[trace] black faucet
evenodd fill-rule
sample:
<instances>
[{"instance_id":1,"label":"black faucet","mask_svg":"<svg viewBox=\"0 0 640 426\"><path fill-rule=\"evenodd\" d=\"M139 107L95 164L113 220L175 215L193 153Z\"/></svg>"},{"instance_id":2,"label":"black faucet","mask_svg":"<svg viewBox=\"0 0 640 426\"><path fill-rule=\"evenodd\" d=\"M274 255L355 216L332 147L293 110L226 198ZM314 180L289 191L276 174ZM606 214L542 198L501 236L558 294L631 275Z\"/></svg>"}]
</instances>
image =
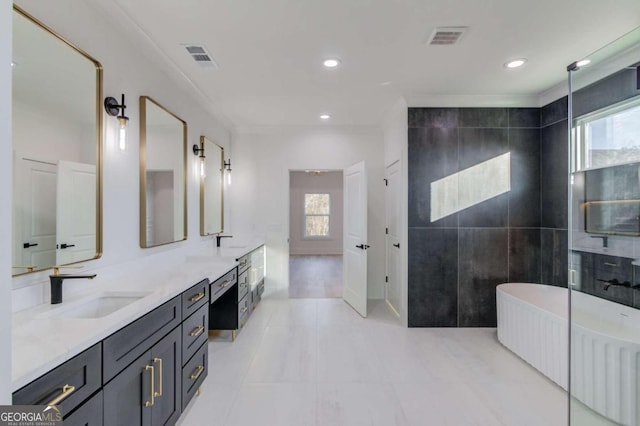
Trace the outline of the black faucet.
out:
<instances>
[{"instance_id":1,"label":"black faucet","mask_svg":"<svg viewBox=\"0 0 640 426\"><path fill-rule=\"evenodd\" d=\"M51 295L51 304L61 304L63 297L62 284L65 279L92 279L96 277L96 274L82 275L63 274L59 274L59 268L54 266L54 274L49 276L50 277Z\"/></svg>"},{"instance_id":2,"label":"black faucet","mask_svg":"<svg viewBox=\"0 0 640 426\"><path fill-rule=\"evenodd\" d=\"M590 238L602 238L603 248L607 248L608 246L608 236L590 236Z\"/></svg>"},{"instance_id":3,"label":"black faucet","mask_svg":"<svg viewBox=\"0 0 640 426\"><path fill-rule=\"evenodd\" d=\"M606 283L604 288L604 291L608 291L609 286L620 286L628 288L631 287L631 283L628 281L622 281L624 282L617 281L619 280L615 278L610 280L597 279L597 281L604 282Z\"/></svg>"},{"instance_id":4,"label":"black faucet","mask_svg":"<svg viewBox=\"0 0 640 426\"><path fill-rule=\"evenodd\" d=\"M233 236L231 235L216 235L216 245L217 247L221 247L221 239L224 238L230 238Z\"/></svg>"}]
</instances>

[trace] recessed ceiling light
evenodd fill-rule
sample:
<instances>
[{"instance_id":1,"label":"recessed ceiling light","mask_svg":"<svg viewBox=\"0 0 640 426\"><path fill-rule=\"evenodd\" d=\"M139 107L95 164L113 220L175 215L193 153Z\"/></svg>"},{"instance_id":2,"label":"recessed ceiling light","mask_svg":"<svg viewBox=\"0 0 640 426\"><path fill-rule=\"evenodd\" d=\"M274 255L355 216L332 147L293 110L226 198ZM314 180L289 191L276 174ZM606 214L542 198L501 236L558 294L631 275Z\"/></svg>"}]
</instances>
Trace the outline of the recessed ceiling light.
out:
<instances>
[{"instance_id":1,"label":"recessed ceiling light","mask_svg":"<svg viewBox=\"0 0 640 426\"><path fill-rule=\"evenodd\" d=\"M339 66L341 62L339 59L335 58L329 58L324 61L323 64L326 68L335 68Z\"/></svg>"},{"instance_id":2,"label":"recessed ceiling light","mask_svg":"<svg viewBox=\"0 0 640 426\"><path fill-rule=\"evenodd\" d=\"M12 61L11 64L12 67L15 67L16 63L17 62Z\"/></svg>"},{"instance_id":3,"label":"recessed ceiling light","mask_svg":"<svg viewBox=\"0 0 640 426\"><path fill-rule=\"evenodd\" d=\"M520 67L524 65L527 61L525 58L519 58L505 63L505 67L511 69Z\"/></svg>"},{"instance_id":4,"label":"recessed ceiling light","mask_svg":"<svg viewBox=\"0 0 640 426\"><path fill-rule=\"evenodd\" d=\"M321 114L320 117L322 120L327 120L331 118L331 115L329 114Z\"/></svg>"},{"instance_id":5,"label":"recessed ceiling light","mask_svg":"<svg viewBox=\"0 0 640 426\"><path fill-rule=\"evenodd\" d=\"M383 86L388 86L392 84L392 81L383 81L385 82L381 82L380 85Z\"/></svg>"},{"instance_id":6,"label":"recessed ceiling light","mask_svg":"<svg viewBox=\"0 0 640 426\"><path fill-rule=\"evenodd\" d=\"M579 61L575 64L579 67L582 67L590 64L591 62L591 60L589 59L584 59Z\"/></svg>"}]
</instances>

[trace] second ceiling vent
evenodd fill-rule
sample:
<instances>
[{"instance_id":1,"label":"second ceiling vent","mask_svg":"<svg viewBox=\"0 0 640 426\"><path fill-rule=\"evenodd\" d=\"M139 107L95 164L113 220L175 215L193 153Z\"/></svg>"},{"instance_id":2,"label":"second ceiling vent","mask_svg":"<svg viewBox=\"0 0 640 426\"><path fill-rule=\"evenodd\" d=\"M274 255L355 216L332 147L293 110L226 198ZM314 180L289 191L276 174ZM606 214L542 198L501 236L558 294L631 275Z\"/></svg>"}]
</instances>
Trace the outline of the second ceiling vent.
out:
<instances>
[{"instance_id":1,"label":"second ceiling vent","mask_svg":"<svg viewBox=\"0 0 640 426\"><path fill-rule=\"evenodd\" d=\"M468 27L437 27L430 36L428 40L428 45L453 45L458 43Z\"/></svg>"}]
</instances>

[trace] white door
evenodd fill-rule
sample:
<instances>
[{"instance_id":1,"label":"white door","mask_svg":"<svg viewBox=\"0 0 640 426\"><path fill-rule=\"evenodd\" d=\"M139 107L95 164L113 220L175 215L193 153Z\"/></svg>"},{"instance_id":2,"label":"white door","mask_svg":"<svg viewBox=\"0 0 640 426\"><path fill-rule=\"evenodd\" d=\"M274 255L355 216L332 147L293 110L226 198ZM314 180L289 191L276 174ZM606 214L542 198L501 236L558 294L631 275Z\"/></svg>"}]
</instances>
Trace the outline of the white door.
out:
<instances>
[{"instance_id":1,"label":"white door","mask_svg":"<svg viewBox=\"0 0 640 426\"><path fill-rule=\"evenodd\" d=\"M56 168L55 164L19 157L15 159L14 183L13 187L14 195L14 233L13 238L14 252L13 266L33 266L39 269L50 267L56 263ZM26 269L15 268L12 272L17 273L27 272Z\"/></svg>"},{"instance_id":2,"label":"white door","mask_svg":"<svg viewBox=\"0 0 640 426\"><path fill-rule=\"evenodd\" d=\"M368 247L367 242L367 176L364 162L360 162L344 170L344 206L343 275L343 298L349 304L364 318L367 314L367 251Z\"/></svg>"},{"instance_id":3,"label":"white door","mask_svg":"<svg viewBox=\"0 0 640 426\"><path fill-rule=\"evenodd\" d=\"M57 208L57 247L56 260L58 265L65 264L93 258L96 253L96 170L95 165L65 161L58 161Z\"/></svg>"},{"instance_id":4,"label":"white door","mask_svg":"<svg viewBox=\"0 0 640 426\"><path fill-rule=\"evenodd\" d=\"M400 161L397 161L386 168L386 177L387 183L385 196L386 206L386 221L387 227L386 244L387 282L385 286L385 299L388 305L398 316L401 309L401 252L400 248L401 230L401 174Z\"/></svg>"}]
</instances>

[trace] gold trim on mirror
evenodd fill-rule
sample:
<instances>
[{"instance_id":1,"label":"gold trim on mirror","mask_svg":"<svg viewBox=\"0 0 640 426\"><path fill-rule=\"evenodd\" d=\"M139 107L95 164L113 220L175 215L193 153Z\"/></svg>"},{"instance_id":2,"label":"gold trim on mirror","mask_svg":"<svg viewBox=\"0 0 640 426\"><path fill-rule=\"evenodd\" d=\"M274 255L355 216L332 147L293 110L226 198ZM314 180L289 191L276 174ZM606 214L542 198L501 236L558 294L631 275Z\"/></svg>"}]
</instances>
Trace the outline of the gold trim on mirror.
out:
<instances>
[{"instance_id":1,"label":"gold trim on mirror","mask_svg":"<svg viewBox=\"0 0 640 426\"><path fill-rule=\"evenodd\" d=\"M148 248L166 245L186 240L188 235L187 224L187 141L188 137L187 128L187 122L182 119L157 102L149 96L139 96L140 122L140 151L139 155L140 167L140 191L139 195L140 203L140 218L140 230L139 235L141 248ZM182 123L183 131L183 147L182 151L183 159L182 163L183 173L183 238L158 244L151 245L147 245L146 212L146 191L147 185L146 170L147 166L146 161L147 129L147 114L146 101L150 102L162 110Z\"/></svg>"},{"instance_id":2,"label":"gold trim on mirror","mask_svg":"<svg viewBox=\"0 0 640 426\"><path fill-rule=\"evenodd\" d=\"M200 181L200 235L203 236L223 234L224 230L224 157L224 148L205 136L201 135L200 138L200 150L204 149L205 140L220 148L221 152L220 166L221 176L221 182L220 203L221 215L220 230L219 232L209 233L206 230L206 225L205 218L206 220L205 203L205 179L201 176L199 177ZM205 158L206 156L206 150L205 152Z\"/></svg>"},{"instance_id":3,"label":"gold trim on mirror","mask_svg":"<svg viewBox=\"0 0 640 426\"><path fill-rule=\"evenodd\" d=\"M13 11L28 20L68 46L94 64L96 73L96 97L95 101L96 123L96 172L97 176L96 181L96 253L94 257L70 263L69 265L85 262L101 258L103 247L103 237L102 232L103 216L102 205L103 207L102 189L103 173L103 147L104 143L103 130L102 100L103 94L103 68L101 63L89 54L59 34L51 28L15 4L13 4ZM12 276L19 276L50 269L54 266L49 264L48 266L41 268L34 266L27 267L27 272L16 274Z\"/></svg>"}]
</instances>

